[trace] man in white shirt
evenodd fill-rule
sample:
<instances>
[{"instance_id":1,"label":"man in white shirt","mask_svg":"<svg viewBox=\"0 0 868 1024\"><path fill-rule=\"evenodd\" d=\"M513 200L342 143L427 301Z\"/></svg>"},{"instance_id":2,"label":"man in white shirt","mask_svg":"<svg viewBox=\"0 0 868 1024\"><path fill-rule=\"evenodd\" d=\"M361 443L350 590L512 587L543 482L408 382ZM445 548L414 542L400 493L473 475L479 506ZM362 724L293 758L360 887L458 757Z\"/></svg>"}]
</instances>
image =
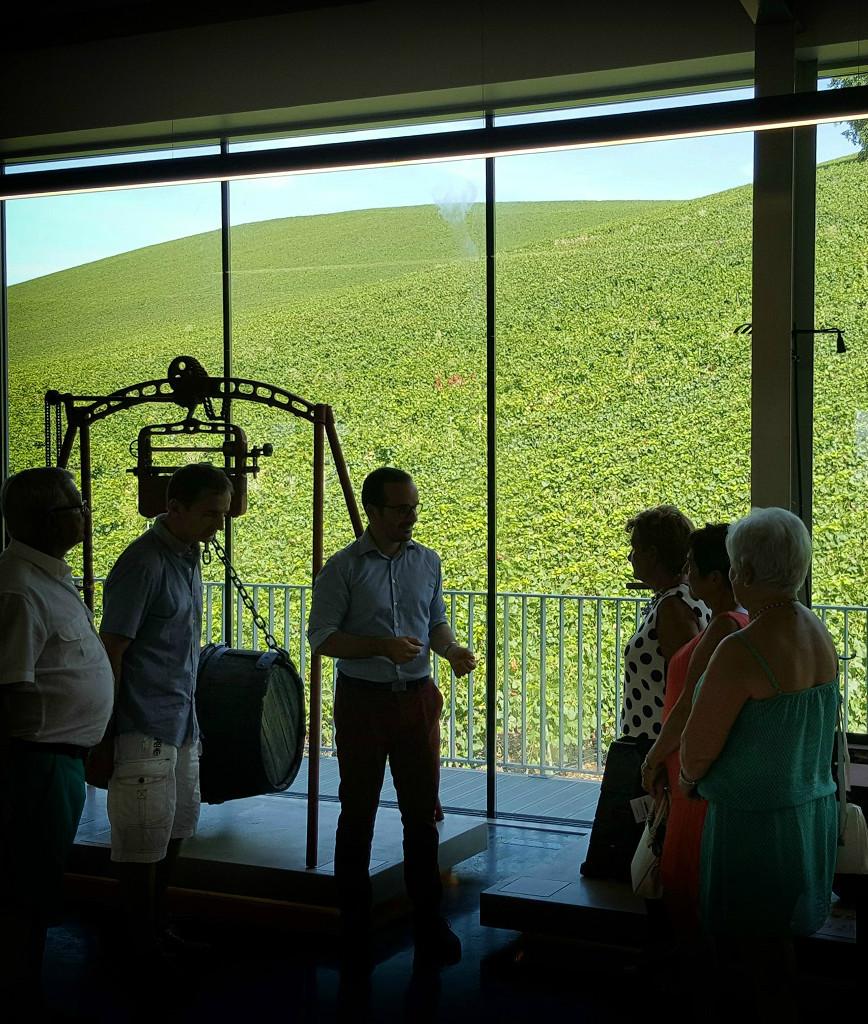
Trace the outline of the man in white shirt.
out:
<instances>
[{"instance_id":1,"label":"man in white shirt","mask_svg":"<svg viewBox=\"0 0 868 1024\"><path fill-rule=\"evenodd\" d=\"M45 932L59 900L64 864L73 843L85 799L84 761L88 751L102 736L112 710L113 676L109 661L63 557L83 540L87 509L69 472L56 468L26 469L4 481L0 500L11 544L0 556L0 1006L37 1012Z\"/></svg>"}]
</instances>

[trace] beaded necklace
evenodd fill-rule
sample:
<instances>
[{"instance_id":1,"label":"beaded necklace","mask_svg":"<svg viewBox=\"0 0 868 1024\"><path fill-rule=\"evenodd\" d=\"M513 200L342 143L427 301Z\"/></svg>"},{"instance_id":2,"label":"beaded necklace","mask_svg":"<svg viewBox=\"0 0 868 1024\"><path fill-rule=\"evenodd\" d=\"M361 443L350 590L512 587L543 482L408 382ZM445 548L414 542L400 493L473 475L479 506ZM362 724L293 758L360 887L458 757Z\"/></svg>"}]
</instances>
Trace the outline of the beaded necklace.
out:
<instances>
[{"instance_id":1,"label":"beaded necklace","mask_svg":"<svg viewBox=\"0 0 868 1024\"><path fill-rule=\"evenodd\" d=\"M750 613L749 618L750 622L754 622L765 613L773 609L795 604L797 600L794 598L784 600L770 603L765 605L755 612Z\"/></svg>"}]
</instances>

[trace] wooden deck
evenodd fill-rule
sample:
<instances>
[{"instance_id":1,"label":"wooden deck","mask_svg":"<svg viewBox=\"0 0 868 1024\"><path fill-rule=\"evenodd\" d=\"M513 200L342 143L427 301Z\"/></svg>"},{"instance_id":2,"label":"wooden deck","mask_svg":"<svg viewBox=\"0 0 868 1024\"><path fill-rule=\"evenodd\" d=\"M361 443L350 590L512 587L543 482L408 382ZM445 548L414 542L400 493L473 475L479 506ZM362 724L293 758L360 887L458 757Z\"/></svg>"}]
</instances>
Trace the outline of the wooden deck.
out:
<instances>
[{"instance_id":1,"label":"wooden deck","mask_svg":"<svg viewBox=\"0 0 868 1024\"><path fill-rule=\"evenodd\" d=\"M319 805L318 860L316 868L306 866L306 801L267 794L203 807L196 836L185 841L173 878L172 900L195 914L268 922L321 931L334 931L337 927L337 896L334 877L334 846L336 825L340 809L336 801L322 800ZM106 792L90 787L67 870L69 892L113 905L118 899L118 882L110 861L111 828L106 812ZM407 910L403 872L403 831L399 812L385 807L378 814L373 838L370 869L375 919L384 922ZM442 872L487 848L490 825L478 817L451 813L438 826L438 859Z\"/></svg>"},{"instance_id":2,"label":"wooden deck","mask_svg":"<svg viewBox=\"0 0 868 1024\"><path fill-rule=\"evenodd\" d=\"M480 923L487 926L547 936L560 936L583 942L641 949L652 936L646 901L634 895L629 884L580 876L579 869L590 837L585 833L574 845L528 869L526 874L505 877L482 893L480 899ZM829 917L823 927L811 937L797 939L797 951L809 949L812 968L817 969L819 959L834 970L848 973L863 970L865 939L861 928L857 928L859 907L834 900Z\"/></svg>"},{"instance_id":3,"label":"wooden deck","mask_svg":"<svg viewBox=\"0 0 868 1024\"><path fill-rule=\"evenodd\" d=\"M532 776L516 773L497 773L497 813L534 820L544 819L589 824L593 819L599 795L600 783L595 780L566 778L555 776ZM464 768L442 768L440 794L444 810L484 815L486 810L486 777L484 771ZM336 799L338 791L338 765L335 757L321 757L320 762L320 794L322 799ZM285 795L300 796L307 793L307 758L297 778ZM388 766L380 802L387 806L397 806L397 799Z\"/></svg>"}]
</instances>

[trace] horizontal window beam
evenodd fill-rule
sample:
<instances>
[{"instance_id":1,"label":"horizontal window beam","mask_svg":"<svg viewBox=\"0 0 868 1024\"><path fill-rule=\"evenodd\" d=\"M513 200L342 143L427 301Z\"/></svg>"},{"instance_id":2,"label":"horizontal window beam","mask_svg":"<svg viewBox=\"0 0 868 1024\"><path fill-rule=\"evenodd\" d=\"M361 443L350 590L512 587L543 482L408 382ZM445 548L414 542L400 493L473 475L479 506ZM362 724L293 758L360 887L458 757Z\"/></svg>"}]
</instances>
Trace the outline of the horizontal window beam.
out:
<instances>
[{"instance_id":1,"label":"horizontal window beam","mask_svg":"<svg viewBox=\"0 0 868 1024\"><path fill-rule=\"evenodd\" d=\"M202 183L440 161L475 159L753 131L773 130L868 117L868 85L849 88L771 96L703 105L526 124L494 126L436 134L268 150L236 152L119 164L11 173L0 177L0 200L165 185Z\"/></svg>"}]
</instances>

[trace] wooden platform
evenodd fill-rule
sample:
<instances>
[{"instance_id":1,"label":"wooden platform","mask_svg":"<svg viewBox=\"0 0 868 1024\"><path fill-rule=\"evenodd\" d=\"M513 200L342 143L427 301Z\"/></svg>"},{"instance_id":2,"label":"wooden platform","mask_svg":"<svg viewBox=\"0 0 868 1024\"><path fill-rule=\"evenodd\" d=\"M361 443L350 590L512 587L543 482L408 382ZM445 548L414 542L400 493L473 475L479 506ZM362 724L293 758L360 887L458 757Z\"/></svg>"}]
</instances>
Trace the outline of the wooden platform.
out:
<instances>
[{"instance_id":1,"label":"wooden platform","mask_svg":"<svg viewBox=\"0 0 868 1024\"><path fill-rule=\"evenodd\" d=\"M311 916L323 918L315 927L332 928L336 925L336 895L333 871L334 834L340 805L327 799L320 803L319 862L315 869L305 868L306 830L306 801L274 795L203 806L198 834L184 843L174 879L175 885L187 892L218 898L263 901L302 912L308 928ZM382 806L378 814L372 852L371 873L376 916L390 917L404 910L402 830L398 811ZM112 880L113 874L110 862L110 827L105 808L105 793L90 786L68 871L81 880ZM440 866L443 871L487 848L488 824L478 818L451 814L437 827L440 834Z\"/></svg>"},{"instance_id":2,"label":"wooden platform","mask_svg":"<svg viewBox=\"0 0 868 1024\"><path fill-rule=\"evenodd\" d=\"M577 779L552 776L529 775L512 772L497 772L497 814L537 821L548 819L561 822L592 823L599 796L600 782L595 779ZM441 771L440 798L445 809L460 813L486 814L486 775L482 769L443 767ZM338 775L337 758L323 756L320 760L320 794L327 799L337 799ZM381 799L383 806L397 806L393 780L387 768ZM307 765L306 761L288 794L307 794Z\"/></svg>"},{"instance_id":3,"label":"wooden platform","mask_svg":"<svg viewBox=\"0 0 868 1024\"><path fill-rule=\"evenodd\" d=\"M649 940L649 920L645 901L635 896L628 884L583 878L579 873L579 866L584 857L589 836L588 829L582 843L541 872L507 877L483 892L480 898L480 921L483 925L542 935L564 937L579 941L638 948ZM856 912L836 904L825 926L807 942L841 943L856 954Z\"/></svg>"}]
</instances>

